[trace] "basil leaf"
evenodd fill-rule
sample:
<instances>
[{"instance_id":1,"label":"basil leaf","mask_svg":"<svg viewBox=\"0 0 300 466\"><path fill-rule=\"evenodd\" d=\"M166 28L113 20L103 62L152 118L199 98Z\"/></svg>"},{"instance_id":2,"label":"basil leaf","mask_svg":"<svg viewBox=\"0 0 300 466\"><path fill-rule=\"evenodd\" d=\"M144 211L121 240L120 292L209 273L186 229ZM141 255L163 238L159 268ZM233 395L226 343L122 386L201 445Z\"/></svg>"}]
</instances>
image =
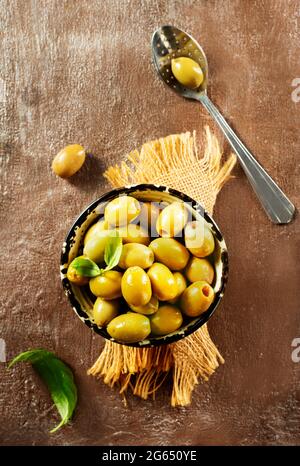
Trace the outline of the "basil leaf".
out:
<instances>
[{"instance_id":1,"label":"basil leaf","mask_svg":"<svg viewBox=\"0 0 300 466\"><path fill-rule=\"evenodd\" d=\"M45 383L49 390L52 398L61 417L61 422L49 432L54 432L67 423L72 416L77 403L77 391L72 372L68 366L51 352L41 349L34 349L29 351L21 353L14 358L10 363L8 368L11 368L15 363L23 361L31 362L32 365Z\"/></svg>"},{"instance_id":2,"label":"basil leaf","mask_svg":"<svg viewBox=\"0 0 300 466\"><path fill-rule=\"evenodd\" d=\"M106 244L104 255L104 260L107 266L106 265L105 271L107 271L113 269L119 262L122 251L122 239L119 235L118 231L116 230L112 232L111 236L108 237L108 240Z\"/></svg>"},{"instance_id":3,"label":"basil leaf","mask_svg":"<svg viewBox=\"0 0 300 466\"><path fill-rule=\"evenodd\" d=\"M53 353L50 352L43 349L33 349L35 350L30 350L19 354L9 363L8 368L9 370L15 363L25 361L27 361L32 363L33 364L44 358L48 356L53 356Z\"/></svg>"},{"instance_id":4,"label":"basil leaf","mask_svg":"<svg viewBox=\"0 0 300 466\"><path fill-rule=\"evenodd\" d=\"M87 257L77 257L72 261L70 265L74 268L79 275L86 277L95 277L101 274L101 272L97 264Z\"/></svg>"}]
</instances>

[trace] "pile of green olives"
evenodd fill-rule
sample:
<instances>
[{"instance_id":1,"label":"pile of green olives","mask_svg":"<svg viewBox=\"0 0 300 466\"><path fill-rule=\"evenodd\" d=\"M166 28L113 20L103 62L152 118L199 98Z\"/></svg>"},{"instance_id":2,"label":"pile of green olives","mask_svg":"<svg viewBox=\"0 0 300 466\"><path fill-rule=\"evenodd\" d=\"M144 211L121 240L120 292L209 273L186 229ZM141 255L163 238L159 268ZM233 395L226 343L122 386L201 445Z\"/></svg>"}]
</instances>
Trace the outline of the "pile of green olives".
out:
<instances>
[{"instance_id":1,"label":"pile of green olives","mask_svg":"<svg viewBox=\"0 0 300 466\"><path fill-rule=\"evenodd\" d=\"M107 203L103 216L86 231L80 257L88 258L99 266L103 271L106 244L114 231L122 240L122 248L117 266L91 278L79 275L70 263L66 276L75 286L87 286L95 298L92 316L93 323L101 328L105 328L110 337L121 343L129 344L139 342L149 338L161 337L177 331L191 320L208 310L215 298L214 287L215 273L212 255L215 247L214 236L204 219L196 220L194 215L184 202L177 200L168 204L162 204L138 201L134 196L122 195Z\"/></svg>"}]
</instances>

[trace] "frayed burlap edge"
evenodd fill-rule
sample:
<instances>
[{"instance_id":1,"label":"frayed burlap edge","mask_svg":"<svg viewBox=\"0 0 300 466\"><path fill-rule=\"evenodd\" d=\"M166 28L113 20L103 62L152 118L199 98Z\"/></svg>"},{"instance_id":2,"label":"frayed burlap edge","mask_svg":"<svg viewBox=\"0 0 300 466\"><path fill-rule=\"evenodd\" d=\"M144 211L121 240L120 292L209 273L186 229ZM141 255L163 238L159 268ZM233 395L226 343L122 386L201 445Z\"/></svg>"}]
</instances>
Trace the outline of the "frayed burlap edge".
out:
<instances>
[{"instance_id":1,"label":"frayed burlap edge","mask_svg":"<svg viewBox=\"0 0 300 466\"><path fill-rule=\"evenodd\" d=\"M170 372L173 377L173 384L171 400L172 406L185 406L190 404L192 392L199 379L207 380L224 360L211 338L206 324L193 334L176 343L153 348L133 348L117 344L106 340L104 348L94 365L88 370L88 374L103 377L104 382L110 386L119 384L120 392L124 394L129 387L136 396L146 399L151 395L155 398L155 393L162 384ZM104 174L114 188L139 183L154 183L172 187L187 194L201 203L209 213L212 213L218 192L229 178L236 161L235 155L231 154L225 162L221 163L222 153L217 139L207 126L205 132L206 136L203 156L199 158L195 132L173 135L143 144L140 152L136 150L130 153L121 164L108 168Z\"/></svg>"}]
</instances>

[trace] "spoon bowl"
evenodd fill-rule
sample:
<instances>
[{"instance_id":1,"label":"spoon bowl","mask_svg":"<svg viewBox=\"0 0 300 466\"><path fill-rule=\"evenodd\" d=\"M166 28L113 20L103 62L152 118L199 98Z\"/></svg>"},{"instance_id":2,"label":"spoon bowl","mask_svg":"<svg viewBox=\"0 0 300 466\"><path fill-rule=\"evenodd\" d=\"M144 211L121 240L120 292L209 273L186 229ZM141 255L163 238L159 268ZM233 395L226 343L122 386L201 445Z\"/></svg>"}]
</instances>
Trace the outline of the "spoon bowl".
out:
<instances>
[{"instance_id":1,"label":"spoon bowl","mask_svg":"<svg viewBox=\"0 0 300 466\"><path fill-rule=\"evenodd\" d=\"M193 99L197 100L202 93L206 93L208 78L208 63L204 52L200 45L188 34L173 26L165 25L155 31L152 38L152 48L154 63L158 73L162 80L174 91L187 98ZM193 59L201 68L204 78L198 89L190 89L180 84L173 75L171 68L171 60L180 57L187 57Z\"/></svg>"},{"instance_id":2,"label":"spoon bowl","mask_svg":"<svg viewBox=\"0 0 300 466\"><path fill-rule=\"evenodd\" d=\"M208 66L206 57L204 52L200 45L190 35L179 29L173 26L165 25L155 31L152 38L152 46L153 58L156 69L161 79L174 91L185 98L197 100L203 105L213 118L227 139L236 154L247 177L263 208L272 222L276 224L284 224L288 223L293 219L296 208L275 182L259 163L243 143L207 95L208 71ZM188 57L195 61L201 68L204 78L199 87L195 89L190 89L180 84L172 73L171 64L173 58Z\"/></svg>"}]
</instances>

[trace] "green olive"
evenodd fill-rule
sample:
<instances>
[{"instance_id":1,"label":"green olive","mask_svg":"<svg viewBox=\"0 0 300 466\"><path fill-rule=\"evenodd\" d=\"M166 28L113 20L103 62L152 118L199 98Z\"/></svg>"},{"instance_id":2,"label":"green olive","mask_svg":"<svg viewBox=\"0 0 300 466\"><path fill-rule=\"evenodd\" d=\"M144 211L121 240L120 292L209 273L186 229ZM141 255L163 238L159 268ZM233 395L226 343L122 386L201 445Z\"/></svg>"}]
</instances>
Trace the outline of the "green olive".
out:
<instances>
[{"instance_id":1,"label":"green olive","mask_svg":"<svg viewBox=\"0 0 300 466\"><path fill-rule=\"evenodd\" d=\"M70 177L76 173L82 166L85 160L86 154L84 148L80 145L74 144L67 146L58 153L53 160L52 165L52 169L54 173L62 178L66 178Z\"/></svg>"},{"instance_id":2,"label":"green olive","mask_svg":"<svg viewBox=\"0 0 300 466\"><path fill-rule=\"evenodd\" d=\"M89 284L91 292L96 296L109 300L118 298L122 296L121 285L122 273L115 271L111 270L91 279L90 280Z\"/></svg>"},{"instance_id":3,"label":"green olive","mask_svg":"<svg viewBox=\"0 0 300 466\"><path fill-rule=\"evenodd\" d=\"M140 267L134 266L127 269L122 278L121 287L123 296L129 305L138 306L143 306L147 304L150 300L152 295L151 283L149 278L146 272Z\"/></svg>"},{"instance_id":4,"label":"green olive","mask_svg":"<svg viewBox=\"0 0 300 466\"><path fill-rule=\"evenodd\" d=\"M155 262L150 268L147 272L151 282L153 293L157 296L159 300L163 301L167 301L172 299L176 297L178 291L176 282L174 276L168 267L163 264Z\"/></svg>"},{"instance_id":5,"label":"green olive","mask_svg":"<svg viewBox=\"0 0 300 466\"><path fill-rule=\"evenodd\" d=\"M180 272L176 272L173 274L176 282L177 288L177 294L175 298L168 301L172 304L176 303L177 301L180 297L187 286L187 282L184 276Z\"/></svg>"},{"instance_id":6,"label":"green olive","mask_svg":"<svg viewBox=\"0 0 300 466\"><path fill-rule=\"evenodd\" d=\"M91 226L86 233L84 239L84 245L91 239L98 236L99 234L101 235L103 231L108 229L108 225L106 221L104 220L100 220Z\"/></svg>"},{"instance_id":7,"label":"green olive","mask_svg":"<svg viewBox=\"0 0 300 466\"><path fill-rule=\"evenodd\" d=\"M83 254L95 262L100 263L104 261L104 253L107 242L111 234L111 230L102 230L104 231L99 231L97 235L92 235L90 239L86 243L83 250Z\"/></svg>"},{"instance_id":8,"label":"green olive","mask_svg":"<svg viewBox=\"0 0 300 466\"><path fill-rule=\"evenodd\" d=\"M159 215L160 211L159 207L158 207L157 203L153 202L145 202L141 204L141 211L139 219L139 222L142 227L146 229L150 228L152 225L156 225L157 219Z\"/></svg>"},{"instance_id":9,"label":"green olive","mask_svg":"<svg viewBox=\"0 0 300 466\"><path fill-rule=\"evenodd\" d=\"M189 261L185 271L186 276L190 282L203 281L207 281L210 285L213 281L214 277L214 269L210 262L207 259L195 257L191 257L190 261Z\"/></svg>"},{"instance_id":10,"label":"green olive","mask_svg":"<svg viewBox=\"0 0 300 466\"><path fill-rule=\"evenodd\" d=\"M151 331L150 322L146 316L132 312L128 312L130 313L123 314L116 317L108 324L107 329L108 334L117 341L125 343L133 343L141 341L145 339L149 335Z\"/></svg>"},{"instance_id":11,"label":"green olive","mask_svg":"<svg viewBox=\"0 0 300 466\"><path fill-rule=\"evenodd\" d=\"M185 267L188 261L189 257L189 253L185 246L178 241L172 238L157 238L151 242L149 246L154 253L155 259L158 262L162 263L172 270L176 271L181 270Z\"/></svg>"},{"instance_id":12,"label":"green olive","mask_svg":"<svg viewBox=\"0 0 300 466\"><path fill-rule=\"evenodd\" d=\"M187 224L185 228L185 245L194 256L199 257L205 257L209 255L214 251L215 245L214 237L209 227L205 223L204 221L192 221Z\"/></svg>"},{"instance_id":13,"label":"green olive","mask_svg":"<svg viewBox=\"0 0 300 466\"><path fill-rule=\"evenodd\" d=\"M142 244L136 243L123 244L122 253L118 264L122 269L126 269L133 266L138 266L144 269L149 267L153 264L154 260L154 255L152 250L148 247Z\"/></svg>"},{"instance_id":14,"label":"green olive","mask_svg":"<svg viewBox=\"0 0 300 466\"><path fill-rule=\"evenodd\" d=\"M153 335L161 336L166 335L175 331L180 328L183 320L182 315L180 311L177 307L170 305L162 305L154 315L150 317L151 331Z\"/></svg>"},{"instance_id":15,"label":"green olive","mask_svg":"<svg viewBox=\"0 0 300 466\"><path fill-rule=\"evenodd\" d=\"M180 306L184 314L190 317L196 317L200 315L204 312L208 310L214 299L215 294L213 289L207 282L203 281L197 281L186 288L181 297Z\"/></svg>"},{"instance_id":16,"label":"green olive","mask_svg":"<svg viewBox=\"0 0 300 466\"><path fill-rule=\"evenodd\" d=\"M158 234L163 237L171 237L178 236L182 231L187 222L188 218L188 212L186 207L183 202L175 201L167 206L161 211L157 220L156 227Z\"/></svg>"},{"instance_id":17,"label":"green olive","mask_svg":"<svg viewBox=\"0 0 300 466\"><path fill-rule=\"evenodd\" d=\"M72 263L72 261L68 267L67 274L67 276L68 280L78 286L83 286L89 283L89 278L78 274L77 270L73 267Z\"/></svg>"},{"instance_id":18,"label":"green olive","mask_svg":"<svg viewBox=\"0 0 300 466\"><path fill-rule=\"evenodd\" d=\"M127 225L139 215L141 210L139 202L133 197L124 195L116 198L107 204L105 208L105 219L109 225L109 226L114 227Z\"/></svg>"},{"instance_id":19,"label":"green olive","mask_svg":"<svg viewBox=\"0 0 300 466\"><path fill-rule=\"evenodd\" d=\"M102 298L98 297L95 302L93 308L93 318L96 325L102 327L107 325L111 320L117 316L120 308L120 301L116 299L117 300L106 300Z\"/></svg>"},{"instance_id":20,"label":"green olive","mask_svg":"<svg viewBox=\"0 0 300 466\"><path fill-rule=\"evenodd\" d=\"M134 311L141 314L148 315L154 314L158 309L159 303L158 299L156 296L152 296L150 300L146 305L142 306L136 306L130 305L130 308Z\"/></svg>"},{"instance_id":21,"label":"green olive","mask_svg":"<svg viewBox=\"0 0 300 466\"><path fill-rule=\"evenodd\" d=\"M182 85L191 89L196 89L200 86L203 81L204 77L202 70L199 64L195 61L188 57L178 57L180 58L175 58L171 60L171 66L172 72L175 77Z\"/></svg>"},{"instance_id":22,"label":"green olive","mask_svg":"<svg viewBox=\"0 0 300 466\"><path fill-rule=\"evenodd\" d=\"M150 242L148 231L141 227L141 226L134 224L129 224L128 226L122 227L118 229L119 233L122 238L124 244L129 243L139 243L148 246Z\"/></svg>"}]
</instances>

